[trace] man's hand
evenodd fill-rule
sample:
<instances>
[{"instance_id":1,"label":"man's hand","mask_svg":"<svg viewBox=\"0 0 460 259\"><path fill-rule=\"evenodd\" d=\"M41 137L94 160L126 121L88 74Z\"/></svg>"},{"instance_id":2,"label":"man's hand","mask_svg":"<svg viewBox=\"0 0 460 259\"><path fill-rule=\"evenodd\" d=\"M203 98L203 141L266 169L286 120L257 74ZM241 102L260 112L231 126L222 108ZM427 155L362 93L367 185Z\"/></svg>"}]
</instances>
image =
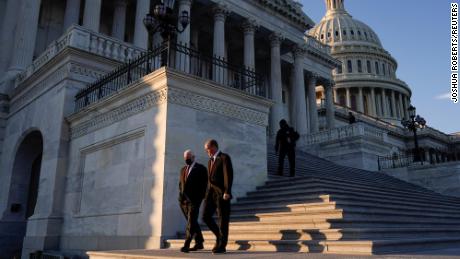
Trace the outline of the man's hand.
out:
<instances>
[{"instance_id":1,"label":"man's hand","mask_svg":"<svg viewBox=\"0 0 460 259\"><path fill-rule=\"evenodd\" d=\"M225 200L229 200L231 198L230 194L224 193L223 198Z\"/></svg>"}]
</instances>

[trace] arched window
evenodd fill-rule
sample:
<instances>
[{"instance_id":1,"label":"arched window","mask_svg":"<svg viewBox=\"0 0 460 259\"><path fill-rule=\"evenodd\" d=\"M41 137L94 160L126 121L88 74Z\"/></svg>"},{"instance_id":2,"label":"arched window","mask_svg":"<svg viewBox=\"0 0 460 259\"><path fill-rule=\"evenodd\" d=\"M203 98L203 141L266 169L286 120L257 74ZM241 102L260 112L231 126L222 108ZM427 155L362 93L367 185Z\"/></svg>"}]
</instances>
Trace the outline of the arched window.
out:
<instances>
[{"instance_id":1,"label":"arched window","mask_svg":"<svg viewBox=\"0 0 460 259\"><path fill-rule=\"evenodd\" d=\"M361 60L358 60L357 62L358 68L358 72L361 73L362 73L362 64Z\"/></svg>"},{"instance_id":2,"label":"arched window","mask_svg":"<svg viewBox=\"0 0 460 259\"><path fill-rule=\"evenodd\" d=\"M337 29L335 32L335 36L339 37L337 36L339 36L339 31Z\"/></svg>"},{"instance_id":3,"label":"arched window","mask_svg":"<svg viewBox=\"0 0 460 259\"><path fill-rule=\"evenodd\" d=\"M342 64L340 64L337 68L337 72L338 74L342 74L343 73L342 68Z\"/></svg>"},{"instance_id":4,"label":"arched window","mask_svg":"<svg viewBox=\"0 0 460 259\"><path fill-rule=\"evenodd\" d=\"M347 62L347 69L348 73L352 73L352 62L353 61L349 60Z\"/></svg>"},{"instance_id":5,"label":"arched window","mask_svg":"<svg viewBox=\"0 0 460 259\"><path fill-rule=\"evenodd\" d=\"M379 65L377 61L375 63L375 72L377 75L380 74L379 69Z\"/></svg>"},{"instance_id":6,"label":"arched window","mask_svg":"<svg viewBox=\"0 0 460 259\"><path fill-rule=\"evenodd\" d=\"M386 73L385 63L382 63L382 68L383 74L385 77Z\"/></svg>"},{"instance_id":7,"label":"arched window","mask_svg":"<svg viewBox=\"0 0 460 259\"><path fill-rule=\"evenodd\" d=\"M367 61L367 73L372 73L371 68L371 63L368 59Z\"/></svg>"}]
</instances>

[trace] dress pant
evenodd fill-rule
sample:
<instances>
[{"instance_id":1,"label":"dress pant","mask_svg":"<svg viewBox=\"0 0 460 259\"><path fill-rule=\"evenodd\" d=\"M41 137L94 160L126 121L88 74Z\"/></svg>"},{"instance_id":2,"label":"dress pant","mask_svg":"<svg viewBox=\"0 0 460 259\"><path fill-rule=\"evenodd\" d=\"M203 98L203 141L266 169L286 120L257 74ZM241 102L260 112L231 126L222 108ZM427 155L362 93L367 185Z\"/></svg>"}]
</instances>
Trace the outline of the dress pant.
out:
<instances>
[{"instance_id":1,"label":"dress pant","mask_svg":"<svg viewBox=\"0 0 460 259\"><path fill-rule=\"evenodd\" d=\"M294 176L295 174L295 147L289 147L287 148L281 148L279 153L278 168L278 172L277 170L278 175L283 175L284 161L286 155L288 155L290 176Z\"/></svg>"},{"instance_id":2,"label":"dress pant","mask_svg":"<svg viewBox=\"0 0 460 259\"><path fill-rule=\"evenodd\" d=\"M185 244L184 246L189 246L194 236L195 239L195 244L200 244L204 242L200 226L199 227L198 219L199 213L200 203L199 203L184 202L180 204L181 209L187 221L186 231Z\"/></svg>"},{"instance_id":3,"label":"dress pant","mask_svg":"<svg viewBox=\"0 0 460 259\"><path fill-rule=\"evenodd\" d=\"M228 234L230 214L230 200L223 200L223 194L217 187L210 186L207 193L205 200L204 209L203 220L216 237L217 241L217 246L221 248L225 248L227 244L228 238ZM217 211L219 225L217 225L213 218L213 214Z\"/></svg>"}]
</instances>

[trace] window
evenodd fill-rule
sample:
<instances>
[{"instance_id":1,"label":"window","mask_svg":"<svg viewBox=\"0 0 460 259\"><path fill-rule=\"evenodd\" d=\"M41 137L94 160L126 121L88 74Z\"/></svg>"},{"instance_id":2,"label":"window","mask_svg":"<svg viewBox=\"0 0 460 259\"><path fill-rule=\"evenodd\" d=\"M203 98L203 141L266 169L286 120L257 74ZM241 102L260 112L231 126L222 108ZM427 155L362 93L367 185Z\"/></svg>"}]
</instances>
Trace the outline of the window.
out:
<instances>
[{"instance_id":1,"label":"window","mask_svg":"<svg viewBox=\"0 0 460 259\"><path fill-rule=\"evenodd\" d=\"M345 29L344 31L343 29L343 35L346 35L347 34Z\"/></svg>"},{"instance_id":2,"label":"window","mask_svg":"<svg viewBox=\"0 0 460 259\"><path fill-rule=\"evenodd\" d=\"M384 77L386 74L386 72L385 65L386 64L382 63L382 70Z\"/></svg>"},{"instance_id":3,"label":"window","mask_svg":"<svg viewBox=\"0 0 460 259\"><path fill-rule=\"evenodd\" d=\"M367 71L368 73L372 73L371 68L371 63L368 59L367 62Z\"/></svg>"},{"instance_id":4,"label":"window","mask_svg":"<svg viewBox=\"0 0 460 259\"><path fill-rule=\"evenodd\" d=\"M342 74L343 73L342 68L342 64L340 64L337 68L337 72L338 74Z\"/></svg>"},{"instance_id":5,"label":"window","mask_svg":"<svg viewBox=\"0 0 460 259\"><path fill-rule=\"evenodd\" d=\"M321 37L319 38L324 39L324 34L321 34Z\"/></svg>"},{"instance_id":6,"label":"window","mask_svg":"<svg viewBox=\"0 0 460 259\"><path fill-rule=\"evenodd\" d=\"M352 73L352 62L353 61L349 60L347 62L347 69L348 73Z\"/></svg>"},{"instance_id":7,"label":"window","mask_svg":"<svg viewBox=\"0 0 460 259\"><path fill-rule=\"evenodd\" d=\"M361 36L361 31L358 30L358 35Z\"/></svg>"},{"instance_id":8,"label":"window","mask_svg":"<svg viewBox=\"0 0 460 259\"><path fill-rule=\"evenodd\" d=\"M365 38L368 39L368 37L367 32L364 32Z\"/></svg>"},{"instance_id":9,"label":"window","mask_svg":"<svg viewBox=\"0 0 460 259\"><path fill-rule=\"evenodd\" d=\"M328 39L331 35L331 33L329 31L327 34Z\"/></svg>"},{"instance_id":10,"label":"window","mask_svg":"<svg viewBox=\"0 0 460 259\"><path fill-rule=\"evenodd\" d=\"M335 32L335 36L339 37L337 36L339 36L339 31L337 29Z\"/></svg>"},{"instance_id":11,"label":"window","mask_svg":"<svg viewBox=\"0 0 460 259\"><path fill-rule=\"evenodd\" d=\"M352 30L350 31L351 35L354 35L354 31Z\"/></svg>"},{"instance_id":12,"label":"window","mask_svg":"<svg viewBox=\"0 0 460 259\"><path fill-rule=\"evenodd\" d=\"M362 64L361 60L358 60L357 62L358 68L358 72L361 73L362 73Z\"/></svg>"},{"instance_id":13,"label":"window","mask_svg":"<svg viewBox=\"0 0 460 259\"><path fill-rule=\"evenodd\" d=\"M379 65L377 61L375 63L375 72L376 74L380 74L379 69Z\"/></svg>"}]
</instances>

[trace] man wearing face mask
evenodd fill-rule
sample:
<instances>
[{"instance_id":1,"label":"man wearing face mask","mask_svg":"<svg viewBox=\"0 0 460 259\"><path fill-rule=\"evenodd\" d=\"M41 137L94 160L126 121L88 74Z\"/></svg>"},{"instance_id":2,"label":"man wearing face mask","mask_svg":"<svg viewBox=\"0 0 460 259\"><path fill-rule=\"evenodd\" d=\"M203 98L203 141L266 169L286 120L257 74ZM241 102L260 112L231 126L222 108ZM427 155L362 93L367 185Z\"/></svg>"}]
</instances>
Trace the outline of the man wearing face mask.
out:
<instances>
[{"instance_id":1,"label":"man wearing face mask","mask_svg":"<svg viewBox=\"0 0 460 259\"><path fill-rule=\"evenodd\" d=\"M208 170L209 184L205 199L204 206L203 220L216 237L216 243L212 251L215 254L219 254L226 253L226 247L228 239L228 234L230 214L230 200L232 196L233 169L231 160L229 155L220 151L219 152L217 140L208 140L205 144L204 148L210 159L208 163ZM213 215L217 211L219 226L214 222Z\"/></svg>"},{"instance_id":2,"label":"man wearing face mask","mask_svg":"<svg viewBox=\"0 0 460 259\"><path fill-rule=\"evenodd\" d=\"M181 169L179 185L179 199L181 210L182 210L187 221L186 234L184 245L181 249L181 251L186 253L190 251L195 251L203 248L203 243L204 241L200 227L198 223L198 218L200 206L207 189L208 180L206 167L200 164L195 162L195 157L191 150L186 150L184 153L185 166ZM195 239L195 246L190 249L190 244L193 238Z\"/></svg>"}]
</instances>

